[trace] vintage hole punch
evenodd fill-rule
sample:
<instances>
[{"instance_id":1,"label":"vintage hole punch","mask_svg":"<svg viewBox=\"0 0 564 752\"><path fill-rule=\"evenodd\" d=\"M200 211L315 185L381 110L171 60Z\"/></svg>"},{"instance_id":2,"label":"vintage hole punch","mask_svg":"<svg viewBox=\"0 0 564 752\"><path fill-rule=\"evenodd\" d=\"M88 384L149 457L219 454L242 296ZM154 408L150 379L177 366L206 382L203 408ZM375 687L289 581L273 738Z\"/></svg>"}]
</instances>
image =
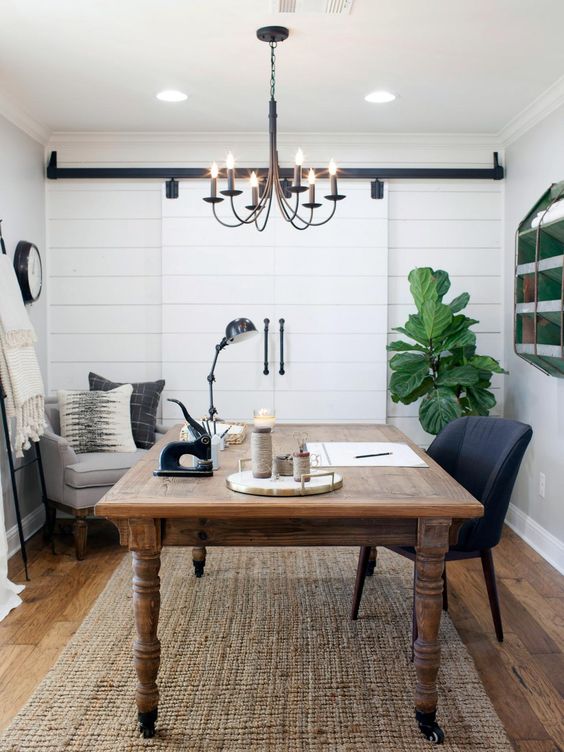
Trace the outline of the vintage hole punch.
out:
<instances>
[{"instance_id":1,"label":"vintage hole punch","mask_svg":"<svg viewBox=\"0 0 564 752\"><path fill-rule=\"evenodd\" d=\"M195 439L189 442L183 441L171 442L164 447L160 454L158 469L153 472L154 477L208 477L213 475L211 452L211 438L204 428L191 417L183 403L175 399L168 399L180 406L185 419L190 428L190 432ZM185 467L180 464L180 458L185 455L190 455L196 457L198 461L195 467Z\"/></svg>"}]
</instances>

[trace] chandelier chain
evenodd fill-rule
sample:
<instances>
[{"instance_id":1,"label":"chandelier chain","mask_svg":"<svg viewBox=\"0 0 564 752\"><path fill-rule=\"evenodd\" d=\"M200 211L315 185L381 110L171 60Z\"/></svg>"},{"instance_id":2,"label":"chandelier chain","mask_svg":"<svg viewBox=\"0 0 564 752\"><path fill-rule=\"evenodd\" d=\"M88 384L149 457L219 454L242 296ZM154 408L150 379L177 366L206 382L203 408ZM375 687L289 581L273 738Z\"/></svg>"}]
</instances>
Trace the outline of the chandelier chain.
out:
<instances>
[{"instance_id":1,"label":"chandelier chain","mask_svg":"<svg viewBox=\"0 0 564 752\"><path fill-rule=\"evenodd\" d=\"M270 90L270 96L272 100L275 99L275 86L276 82L275 73L275 65L276 61L275 50L277 46L277 42L270 42L271 54L271 67Z\"/></svg>"}]
</instances>

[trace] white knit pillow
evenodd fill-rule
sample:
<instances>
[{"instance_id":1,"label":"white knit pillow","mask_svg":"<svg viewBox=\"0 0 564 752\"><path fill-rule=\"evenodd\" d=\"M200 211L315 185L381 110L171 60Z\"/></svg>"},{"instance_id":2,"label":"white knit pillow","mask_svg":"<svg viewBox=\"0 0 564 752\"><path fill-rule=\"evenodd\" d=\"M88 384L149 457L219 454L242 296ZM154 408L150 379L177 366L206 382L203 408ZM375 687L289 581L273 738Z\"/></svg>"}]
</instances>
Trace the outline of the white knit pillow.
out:
<instances>
[{"instance_id":1,"label":"white knit pillow","mask_svg":"<svg viewBox=\"0 0 564 752\"><path fill-rule=\"evenodd\" d=\"M75 391L59 390L58 394L61 434L77 453L98 452L135 452L136 448L132 433L130 411L130 402L133 389L131 384L126 384L110 391Z\"/></svg>"}]
</instances>

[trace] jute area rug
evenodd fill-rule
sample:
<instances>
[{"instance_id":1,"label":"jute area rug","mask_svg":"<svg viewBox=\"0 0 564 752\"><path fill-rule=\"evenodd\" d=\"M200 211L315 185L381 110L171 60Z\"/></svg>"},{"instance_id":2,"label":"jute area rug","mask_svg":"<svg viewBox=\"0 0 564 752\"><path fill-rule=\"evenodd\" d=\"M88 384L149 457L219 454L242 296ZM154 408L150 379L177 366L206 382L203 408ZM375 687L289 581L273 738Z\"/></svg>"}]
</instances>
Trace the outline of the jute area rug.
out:
<instances>
[{"instance_id":1,"label":"jute area rug","mask_svg":"<svg viewBox=\"0 0 564 752\"><path fill-rule=\"evenodd\" d=\"M358 550L347 548L302 549L210 549L204 578L194 578L190 549L166 549L161 560L162 603L159 635L163 646L159 682L161 694L157 736L146 741L137 735L134 696L135 680L131 657L132 625L129 558L122 563L56 665L0 740L1 752L104 752L150 750L193 752L292 752L296 751L365 752L416 752L432 746L417 731L413 708L414 670L410 660L412 565L394 554L380 549L376 574L367 582L359 622L350 622L349 613ZM512 748L480 681L472 661L448 616L442 620L439 722L447 734L443 750L509 752Z\"/></svg>"}]
</instances>

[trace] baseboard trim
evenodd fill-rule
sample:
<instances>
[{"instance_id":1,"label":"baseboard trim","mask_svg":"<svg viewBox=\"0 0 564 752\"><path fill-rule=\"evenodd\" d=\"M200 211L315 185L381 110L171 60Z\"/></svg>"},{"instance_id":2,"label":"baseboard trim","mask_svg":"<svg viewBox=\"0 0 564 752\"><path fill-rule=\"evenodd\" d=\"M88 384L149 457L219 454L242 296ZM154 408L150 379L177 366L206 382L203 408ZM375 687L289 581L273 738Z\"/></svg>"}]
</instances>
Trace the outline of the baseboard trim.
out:
<instances>
[{"instance_id":1,"label":"baseboard trim","mask_svg":"<svg viewBox=\"0 0 564 752\"><path fill-rule=\"evenodd\" d=\"M564 543L540 525L529 516L513 504L510 504L505 522L508 526L560 573L564 575Z\"/></svg>"},{"instance_id":2,"label":"baseboard trim","mask_svg":"<svg viewBox=\"0 0 564 752\"><path fill-rule=\"evenodd\" d=\"M43 525L45 517L45 513L44 506L41 504L28 514L22 520L22 524L24 535L24 539L26 540L39 530ZM7 537L8 559L20 550L20 543L18 533L17 524L6 531Z\"/></svg>"}]
</instances>

